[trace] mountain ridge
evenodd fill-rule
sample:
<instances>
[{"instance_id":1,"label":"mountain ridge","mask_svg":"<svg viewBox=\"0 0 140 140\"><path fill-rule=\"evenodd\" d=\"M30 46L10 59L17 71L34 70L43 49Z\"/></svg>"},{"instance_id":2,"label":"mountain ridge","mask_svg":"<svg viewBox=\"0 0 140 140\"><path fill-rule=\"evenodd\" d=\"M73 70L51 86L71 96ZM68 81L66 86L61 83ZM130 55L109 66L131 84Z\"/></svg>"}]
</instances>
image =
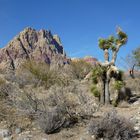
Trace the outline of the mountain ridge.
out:
<instances>
[{"instance_id":1,"label":"mountain ridge","mask_svg":"<svg viewBox=\"0 0 140 140\"><path fill-rule=\"evenodd\" d=\"M62 64L68 63L68 60L65 52L63 47L59 36L58 35L54 35L49 31L42 29L38 31L30 27L27 27L12 39L5 47L0 49L0 65L4 63L5 63L5 65L9 64L12 69L18 68L17 67L22 60L28 59L32 59L36 61L39 61L44 62L48 64L52 64L55 63L59 65L64 65Z\"/></svg>"}]
</instances>

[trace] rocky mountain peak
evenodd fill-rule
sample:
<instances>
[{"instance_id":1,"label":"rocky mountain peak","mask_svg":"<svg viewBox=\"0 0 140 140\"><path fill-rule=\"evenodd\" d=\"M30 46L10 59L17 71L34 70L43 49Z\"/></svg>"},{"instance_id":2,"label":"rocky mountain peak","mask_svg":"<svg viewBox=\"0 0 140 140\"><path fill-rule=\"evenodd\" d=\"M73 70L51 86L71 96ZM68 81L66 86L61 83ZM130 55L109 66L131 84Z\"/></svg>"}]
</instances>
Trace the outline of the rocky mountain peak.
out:
<instances>
[{"instance_id":1,"label":"rocky mountain peak","mask_svg":"<svg viewBox=\"0 0 140 140\"><path fill-rule=\"evenodd\" d=\"M0 49L0 67L5 61L6 65L8 63L14 69L18 66L21 61L25 59L32 59L36 61L43 61L47 63L47 64L51 64L54 63L62 65L62 64L67 63L67 58L60 39L58 35L53 35L51 32L51 31L44 30L42 29L38 31L30 27L27 27L11 40L4 48Z\"/></svg>"}]
</instances>

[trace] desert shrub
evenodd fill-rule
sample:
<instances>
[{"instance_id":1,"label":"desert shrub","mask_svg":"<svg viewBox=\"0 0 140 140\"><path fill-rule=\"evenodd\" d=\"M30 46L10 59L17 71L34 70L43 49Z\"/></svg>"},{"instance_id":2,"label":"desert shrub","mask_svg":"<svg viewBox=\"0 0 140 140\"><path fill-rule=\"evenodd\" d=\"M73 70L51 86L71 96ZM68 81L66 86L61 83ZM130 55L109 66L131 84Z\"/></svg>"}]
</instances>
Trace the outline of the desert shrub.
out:
<instances>
[{"instance_id":1,"label":"desert shrub","mask_svg":"<svg viewBox=\"0 0 140 140\"><path fill-rule=\"evenodd\" d=\"M33 114L38 111L38 107L40 103L40 101L36 96L34 92L31 91L33 90L28 91L24 90L21 94L20 92L20 96L19 94L18 97L16 101L16 107L22 111L23 112L25 112L23 113L29 115Z\"/></svg>"},{"instance_id":2,"label":"desert shrub","mask_svg":"<svg viewBox=\"0 0 140 140\"><path fill-rule=\"evenodd\" d=\"M7 98L4 98L4 99L0 101L0 119L1 121L5 121L8 128L15 129L13 128L19 127L23 129L31 128L32 127L32 123L34 120L36 116L36 113L38 105L37 99L32 95L28 94L28 96L26 92L18 92L17 90L17 93L13 91L11 91L15 93L10 93ZM16 93L15 94L15 95L12 94Z\"/></svg>"},{"instance_id":3,"label":"desert shrub","mask_svg":"<svg viewBox=\"0 0 140 140\"><path fill-rule=\"evenodd\" d=\"M73 110L72 112L72 107L74 107L74 103L70 102L66 97L63 93L57 94L53 93L55 94L51 94L46 101L42 101L43 105L38 112L39 116L37 119L38 124L43 131L48 134L54 133L60 130L65 127L69 127L73 125L78 121L77 116Z\"/></svg>"},{"instance_id":4,"label":"desert shrub","mask_svg":"<svg viewBox=\"0 0 140 140\"><path fill-rule=\"evenodd\" d=\"M51 109L49 109L45 111L41 112L40 116L39 114L40 118L39 116L38 121L40 127L45 133L49 134L54 133L65 127L69 127L73 124L77 122L77 119L75 117L71 116L70 117L65 107L63 106L58 106L56 107L55 107Z\"/></svg>"},{"instance_id":5,"label":"desert shrub","mask_svg":"<svg viewBox=\"0 0 140 140\"><path fill-rule=\"evenodd\" d=\"M129 101L130 97L132 97L132 93L130 88L126 87L124 87L120 89L118 95L118 100L121 101Z\"/></svg>"},{"instance_id":6,"label":"desert shrub","mask_svg":"<svg viewBox=\"0 0 140 140\"><path fill-rule=\"evenodd\" d=\"M91 122L88 128L88 130L90 134L95 136L97 138L95 139L103 138L107 140L129 140L134 138L134 133L133 124L128 120L122 117L118 116L116 112L114 111L112 111L108 113L103 117L101 118L97 121L98 120L93 120L93 122Z\"/></svg>"},{"instance_id":7,"label":"desert shrub","mask_svg":"<svg viewBox=\"0 0 140 140\"><path fill-rule=\"evenodd\" d=\"M0 77L0 86L6 83L6 80L5 79Z\"/></svg>"},{"instance_id":8,"label":"desert shrub","mask_svg":"<svg viewBox=\"0 0 140 140\"><path fill-rule=\"evenodd\" d=\"M116 80L114 85L113 83L112 87L113 87L111 90L111 97L112 101L111 99L112 104L116 107L117 106L122 102L130 103L132 101L133 103L133 100L130 100L132 96L133 96L130 88L126 87L125 88L123 83L117 83ZM114 86L115 85L115 88Z\"/></svg>"},{"instance_id":9,"label":"desert shrub","mask_svg":"<svg viewBox=\"0 0 140 140\"><path fill-rule=\"evenodd\" d=\"M0 99L6 99L10 94L11 96L11 92L12 93L14 89L13 90L13 85L11 83L7 83L6 80L2 80L0 86Z\"/></svg>"},{"instance_id":10,"label":"desert shrub","mask_svg":"<svg viewBox=\"0 0 140 140\"><path fill-rule=\"evenodd\" d=\"M92 80L94 84L97 84L98 83L98 79L103 77L104 71L105 71L105 67L101 67L97 66L93 68L92 73Z\"/></svg>"},{"instance_id":11,"label":"desert shrub","mask_svg":"<svg viewBox=\"0 0 140 140\"><path fill-rule=\"evenodd\" d=\"M6 83L2 78L0 81L1 85L0 83L0 121L4 121L8 119L9 117L11 120L13 113L16 111L10 106L8 106L8 103L7 98L9 94L9 90L10 92L9 88ZM11 114L11 119L10 117Z\"/></svg>"},{"instance_id":12,"label":"desert shrub","mask_svg":"<svg viewBox=\"0 0 140 140\"><path fill-rule=\"evenodd\" d=\"M91 87L91 91L95 97L100 97L100 93L99 90L98 90L96 85L94 85Z\"/></svg>"},{"instance_id":13,"label":"desert shrub","mask_svg":"<svg viewBox=\"0 0 140 140\"><path fill-rule=\"evenodd\" d=\"M0 101L0 121L5 123L3 124L8 128L13 129L17 127L21 127L22 129L26 129L26 128L31 126L31 121L29 117L25 114L21 114L23 113L19 112L18 109L14 106L10 104L9 106L9 102L6 100L2 100L4 101Z\"/></svg>"},{"instance_id":14,"label":"desert shrub","mask_svg":"<svg viewBox=\"0 0 140 140\"><path fill-rule=\"evenodd\" d=\"M119 90L123 87L124 87L124 82L122 81L116 80L114 84L114 89Z\"/></svg>"},{"instance_id":15,"label":"desert shrub","mask_svg":"<svg viewBox=\"0 0 140 140\"><path fill-rule=\"evenodd\" d=\"M126 86L130 88L135 94L140 95L140 91L139 93L140 89L140 85L139 87L140 83L140 78L138 77L137 77L134 79L130 78L126 79Z\"/></svg>"},{"instance_id":16,"label":"desert shrub","mask_svg":"<svg viewBox=\"0 0 140 140\"><path fill-rule=\"evenodd\" d=\"M79 80L76 80L67 86L62 86L54 85L49 88L50 89L46 89L43 87L36 87L36 88L31 85L25 86L24 88L20 89L16 83L13 83L11 88L14 90L11 90L10 97L8 96L11 100L10 106L14 109L12 114L12 111L9 115L8 110L13 111L11 110L7 108L9 107L5 108L8 109L4 114L8 114L8 115L5 119L5 120L9 120L9 125L11 121L11 126L20 126L23 128L30 127L34 124L38 124L41 129L48 134L53 133L60 130L65 127L70 127L72 126L79 121L80 121L88 116L91 116L95 111L96 107L95 103L94 98L89 92L88 94L88 89L87 85L83 85ZM9 118L10 114L11 114L11 118ZM32 122L36 122L36 123L32 123ZM27 123L26 121L27 118Z\"/></svg>"},{"instance_id":17,"label":"desert shrub","mask_svg":"<svg viewBox=\"0 0 140 140\"><path fill-rule=\"evenodd\" d=\"M19 78L18 82L19 84L24 86L24 85L31 84L35 86L43 86L47 88L47 89L51 87L51 86L57 84L55 85L63 86L67 86L69 83L70 82L69 77L67 77L61 72L63 72L63 68L59 67L61 68L58 68L54 69L56 68L51 69L49 65L45 63L42 62L38 63L34 61L30 61L32 60L28 61L27 61L23 63L21 67L18 71L17 73L17 77Z\"/></svg>"},{"instance_id":18,"label":"desert shrub","mask_svg":"<svg viewBox=\"0 0 140 140\"><path fill-rule=\"evenodd\" d=\"M7 81L12 82L12 83L16 81L15 71L10 71L6 73L5 72L4 76Z\"/></svg>"},{"instance_id":19,"label":"desert shrub","mask_svg":"<svg viewBox=\"0 0 140 140\"><path fill-rule=\"evenodd\" d=\"M3 82L0 86L0 121L4 121L6 124L8 128L22 127L23 129L30 126L32 121L30 116L32 115L33 110L35 110L35 104L36 98L29 96L24 92L20 90L18 86L14 83L13 84L8 82ZM25 98L20 98L22 96ZM27 96L28 98L28 100L27 101Z\"/></svg>"},{"instance_id":20,"label":"desert shrub","mask_svg":"<svg viewBox=\"0 0 140 140\"><path fill-rule=\"evenodd\" d=\"M73 76L77 79L81 80L85 78L85 77L92 69L92 65L88 63L83 60L79 60L77 61L73 61L70 63L71 67L71 71Z\"/></svg>"},{"instance_id":21,"label":"desert shrub","mask_svg":"<svg viewBox=\"0 0 140 140\"><path fill-rule=\"evenodd\" d=\"M7 92L5 92L5 88L4 87L6 83L6 81L2 78L0 78L0 99L2 99L6 97L7 96L8 96Z\"/></svg>"},{"instance_id":22,"label":"desert shrub","mask_svg":"<svg viewBox=\"0 0 140 140\"><path fill-rule=\"evenodd\" d=\"M61 112L59 112L56 110L52 110L50 111L46 111L41 113L39 118L38 121L40 127L45 133L50 134L55 132L59 130L62 126L64 122L64 118L62 116Z\"/></svg>"},{"instance_id":23,"label":"desert shrub","mask_svg":"<svg viewBox=\"0 0 140 140\"><path fill-rule=\"evenodd\" d=\"M59 87L55 87L57 88L52 87L50 88L47 94L49 95L46 100L46 104L53 107L54 106L59 105L67 107L67 109L70 115L71 114L81 116L81 117L88 116L92 115L98 107L98 104L95 97L93 96L89 90L89 85L83 85L78 82L75 81L70 85L66 87L63 88Z\"/></svg>"},{"instance_id":24,"label":"desert shrub","mask_svg":"<svg viewBox=\"0 0 140 140\"><path fill-rule=\"evenodd\" d=\"M49 133L53 133L60 130L65 127L69 127L73 126L76 122L82 121L84 119L91 117L97 108L97 106L93 96L89 93L87 93L87 90L88 88L84 86L80 86L79 84L73 83L73 85L68 85L70 86L61 88L63 87L54 86L47 90L47 97L42 101L42 105L40 106L39 113L37 121L41 129L48 134Z\"/></svg>"},{"instance_id":25,"label":"desert shrub","mask_svg":"<svg viewBox=\"0 0 140 140\"><path fill-rule=\"evenodd\" d=\"M119 72L117 76L117 80L123 81L124 79L124 71L120 70L119 71Z\"/></svg>"},{"instance_id":26,"label":"desert shrub","mask_svg":"<svg viewBox=\"0 0 140 140\"><path fill-rule=\"evenodd\" d=\"M28 89L24 88L23 92L19 93L17 97L16 98L15 103L16 109L17 107L20 112L21 116L25 116L31 120L31 122L36 121L40 128L47 134L54 133L58 130L62 129L64 127L69 127L77 122L77 117L73 109L76 105L76 104L71 97L70 99L66 92L68 89L56 86L54 86L47 90L46 89L47 93L45 97L40 99L41 95L41 92L39 96L38 95L37 91L33 90L29 88Z\"/></svg>"}]
</instances>

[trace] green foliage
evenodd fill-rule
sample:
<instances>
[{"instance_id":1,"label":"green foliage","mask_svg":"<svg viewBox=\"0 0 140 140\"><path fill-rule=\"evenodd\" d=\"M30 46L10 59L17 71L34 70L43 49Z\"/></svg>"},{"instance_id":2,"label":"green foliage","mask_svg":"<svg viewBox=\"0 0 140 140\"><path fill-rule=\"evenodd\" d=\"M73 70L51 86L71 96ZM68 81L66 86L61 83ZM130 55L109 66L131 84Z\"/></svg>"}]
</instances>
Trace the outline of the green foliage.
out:
<instances>
[{"instance_id":1,"label":"green foliage","mask_svg":"<svg viewBox=\"0 0 140 140\"><path fill-rule=\"evenodd\" d=\"M100 48L104 50L107 49L111 49L113 51L117 50L116 49L117 44L118 45L121 46L125 44L126 44L127 40L128 36L127 38L126 32L125 34L120 28L117 30L117 37L113 36L110 36L106 39L100 38L98 42Z\"/></svg>"},{"instance_id":2,"label":"green foliage","mask_svg":"<svg viewBox=\"0 0 140 140\"><path fill-rule=\"evenodd\" d=\"M112 43L116 40L115 39L114 36L110 35L112 36L109 36L108 41Z\"/></svg>"},{"instance_id":3,"label":"green foliage","mask_svg":"<svg viewBox=\"0 0 140 140\"><path fill-rule=\"evenodd\" d=\"M115 100L113 100L112 103L113 106L116 107L118 106L118 102Z\"/></svg>"},{"instance_id":4,"label":"green foliage","mask_svg":"<svg viewBox=\"0 0 140 140\"><path fill-rule=\"evenodd\" d=\"M114 78L119 81L123 81L124 73L122 70L119 70L118 74L117 72L116 75L115 74Z\"/></svg>"},{"instance_id":5,"label":"green foliage","mask_svg":"<svg viewBox=\"0 0 140 140\"><path fill-rule=\"evenodd\" d=\"M91 92L92 92L94 96L99 98L100 97L100 93L99 88L98 90L96 85L99 81L99 79L102 79L103 81L104 73L106 70L106 68L105 67L97 66L93 68L92 74L92 78L93 86L91 88Z\"/></svg>"},{"instance_id":6,"label":"green foliage","mask_svg":"<svg viewBox=\"0 0 140 140\"><path fill-rule=\"evenodd\" d=\"M6 83L5 79L1 78L0 79L0 86Z\"/></svg>"},{"instance_id":7,"label":"green foliage","mask_svg":"<svg viewBox=\"0 0 140 140\"><path fill-rule=\"evenodd\" d=\"M114 89L119 90L124 86L124 82L122 81L116 80L114 85Z\"/></svg>"},{"instance_id":8,"label":"green foliage","mask_svg":"<svg viewBox=\"0 0 140 140\"><path fill-rule=\"evenodd\" d=\"M106 68L105 67L97 66L94 68L93 67L92 75L92 79L94 84L97 84L98 82L98 78L103 78L104 73L106 70Z\"/></svg>"},{"instance_id":9,"label":"green foliage","mask_svg":"<svg viewBox=\"0 0 140 140\"><path fill-rule=\"evenodd\" d=\"M125 33L120 29L119 28L117 32L118 38L118 40L121 44L122 45L126 44L128 37L126 34L127 33Z\"/></svg>"},{"instance_id":10,"label":"green foliage","mask_svg":"<svg viewBox=\"0 0 140 140\"><path fill-rule=\"evenodd\" d=\"M99 47L104 50L107 49L111 48L110 47L109 41L106 39L100 38L99 41Z\"/></svg>"},{"instance_id":11,"label":"green foliage","mask_svg":"<svg viewBox=\"0 0 140 140\"><path fill-rule=\"evenodd\" d=\"M97 88L95 84L94 86L91 87L91 91L95 97L100 97L100 93Z\"/></svg>"},{"instance_id":12,"label":"green foliage","mask_svg":"<svg viewBox=\"0 0 140 140\"><path fill-rule=\"evenodd\" d=\"M85 78L85 77L92 69L92 65L83 60L80 60L76 61L72 61L70 65L71 65L73 76L77 79L81 80Z\"/></svg>"},{"instance_id":13,"label":"green foliage","mask_svg":"<svg viewBox=\"0 0 140 140\"><path fill-rule=\"evenodd\" d=\"M112 51L115 51L116 49L116 47L112 45L111 48Z\"/></svg>"}]
</instances>

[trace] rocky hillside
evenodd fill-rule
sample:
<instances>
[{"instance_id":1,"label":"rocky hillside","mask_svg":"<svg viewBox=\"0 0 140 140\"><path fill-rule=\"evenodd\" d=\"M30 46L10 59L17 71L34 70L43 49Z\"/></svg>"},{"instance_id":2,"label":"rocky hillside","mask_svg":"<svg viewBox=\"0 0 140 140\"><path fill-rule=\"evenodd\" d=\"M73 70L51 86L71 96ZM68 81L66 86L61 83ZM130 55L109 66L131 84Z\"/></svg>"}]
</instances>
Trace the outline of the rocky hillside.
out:
<instances>
[{"instance_id":1,"label":"rocky hillside","mask_svg":"<svg viewBox=\"0 0 140 140\"><path fill-rule=\"evenodd\" d=\"M0 49L0 67L3 68L9 66L13 69L15 69L20 63L22 61L26 59L32 59L37 61L41 61L45 62L49 64L56 63L60 65L64 64L68 62L66 58L66 54L65 53L59 37L58 35L52 35L51 31L43 30L36 31L36 30L29 27L27 28L26 28L11 40L5 48Z\"/></svg>"}]
</instances>

